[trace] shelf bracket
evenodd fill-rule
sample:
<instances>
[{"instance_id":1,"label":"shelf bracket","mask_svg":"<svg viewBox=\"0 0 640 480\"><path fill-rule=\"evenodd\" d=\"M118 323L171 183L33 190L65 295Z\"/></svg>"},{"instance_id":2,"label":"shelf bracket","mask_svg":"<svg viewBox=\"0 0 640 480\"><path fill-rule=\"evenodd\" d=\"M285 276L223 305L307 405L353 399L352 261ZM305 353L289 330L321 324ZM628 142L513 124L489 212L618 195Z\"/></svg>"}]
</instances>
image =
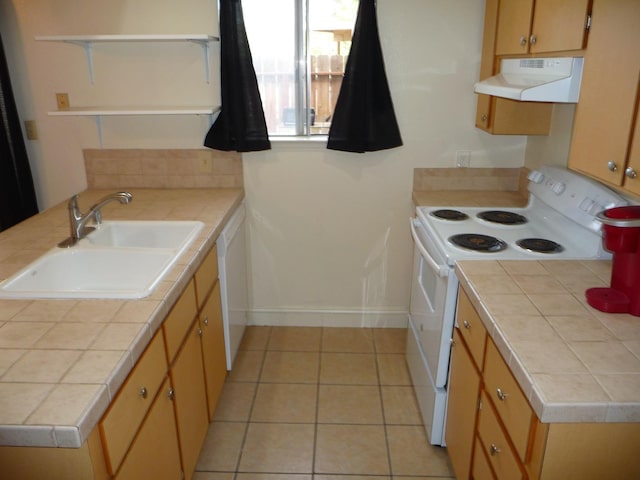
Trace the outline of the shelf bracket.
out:
<instances>
[{"instance_id":1,"label":"shelf bracket","mask_svg":"<svg viewBox=\"0 0 640 480\"><path fill-rule=\"evenodd\" d=\"M67 43L73 44L84 48L87 60L88 67L90 79L90 82L93 86L94 82L94 69L92 51L92 42L88 41L67 40Z\"/></svg>"},{"instance_id":2,"label":"shelf bracket","mask_svg":"<svg viewBox=\"0 0 640 480\"><path fill-rule=\"evenodd\" d=\"M205 69L205 75L206 83L210 85L210 44L208 40L192 40L190 41L199 45L203 48L204 61Z\"/></svg>"}]
</instances>

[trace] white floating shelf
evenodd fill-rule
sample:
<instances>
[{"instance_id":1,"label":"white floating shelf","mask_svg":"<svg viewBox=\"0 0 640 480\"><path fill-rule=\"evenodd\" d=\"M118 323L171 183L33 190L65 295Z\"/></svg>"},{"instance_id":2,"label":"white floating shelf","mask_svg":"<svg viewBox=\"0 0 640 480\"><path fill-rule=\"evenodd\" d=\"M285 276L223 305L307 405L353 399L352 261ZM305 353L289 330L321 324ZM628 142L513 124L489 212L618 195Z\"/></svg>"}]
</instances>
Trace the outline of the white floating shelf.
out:
<instances>
[{"instance_id":1,"label":"white floating shelf","mask_svg":"<svg viewBox=\"0 0 640 480\"><path fill-rule=\"evenodd\" d=\"M162 107L114 107L93 106L89 107L73 107L68 109L51 111L47 114L51 116L114 116L137 115L212 115L219 110L220 107L211 106L199 107L188 106Z\"/></svg>"},{"instance_id":2,"label":"white floating shelf","mask_svg":"<svg viewBox=\"0 0 640 480\"><path fill-rule=\"evenodd\" d=\"M208 115L210 120L208 124L212 125L214 114L220 111L220 106L205 106L201 107L195 106L129 107L112 107L93 106L89 107L74 107L62 110L49 111L47 115L54 116L92 116L96 118L100 147L103 147L102 120L102 116L139 116L162 115Z\"/></svg>"},{"instance_id":3,"label":"white floating shelf","mask_svg":"<svg viewBox=\"0 0 640 480\"><path fill-rule=\"evenodd\" d=\"M210 75L209 52L211 43L219 41L218 37L206 34L139 34L137 35L69 35L35 36L36 41L47 41L68 43L80 46L85 49L88 64L91 83L94 84L94 74L92 48L93 43L156 42L189 42L199 44L203 49L205 68L206 82L210 84Z\"/></svg>"}]
</instances>

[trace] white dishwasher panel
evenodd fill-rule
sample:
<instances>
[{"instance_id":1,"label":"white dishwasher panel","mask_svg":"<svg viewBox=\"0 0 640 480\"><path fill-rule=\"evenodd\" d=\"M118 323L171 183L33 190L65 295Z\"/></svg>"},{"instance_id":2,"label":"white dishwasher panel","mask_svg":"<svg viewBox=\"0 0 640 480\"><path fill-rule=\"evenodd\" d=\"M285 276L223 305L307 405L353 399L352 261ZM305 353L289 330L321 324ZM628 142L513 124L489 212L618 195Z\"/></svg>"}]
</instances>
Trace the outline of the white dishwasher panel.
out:
<instances>
[{"instance_id":1,"label":"white dishwasher panel","mask_svg":"<svg viewBox=\"0 0 640 480\"><path fill-rule=\"evenodd\" d=\"M247 271L245 233L245 211L243 202L236 210L218 238L216 243L217 247L225 342L227 370L231 370L239 346L242 339L247 322L248 301L247 284Z\"/></svg>"}]
</instances>

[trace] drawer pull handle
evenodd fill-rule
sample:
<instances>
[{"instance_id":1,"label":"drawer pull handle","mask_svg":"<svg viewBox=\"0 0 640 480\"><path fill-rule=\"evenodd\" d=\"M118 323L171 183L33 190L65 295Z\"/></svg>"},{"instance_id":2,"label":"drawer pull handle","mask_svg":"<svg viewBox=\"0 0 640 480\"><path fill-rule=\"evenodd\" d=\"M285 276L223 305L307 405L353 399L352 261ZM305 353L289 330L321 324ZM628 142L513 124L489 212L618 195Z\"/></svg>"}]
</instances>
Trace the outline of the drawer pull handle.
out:
<instances>
[{"instance_id":1,"label":"drawer pull handle","mask_svg":"<svg viewBox=\"0 0 640 480\"><path fill-rule=\"evenodd\" d=\"M497 389L496 393L499 400L504 401L505 401L508 395L509 394L507 394L500 389L502 388L497 388Z\"/></svg>"},{"instance_id":2,"label":"drawer pull handle","mask_svg":"<svg viewBox=\"0 0 640 480\"><path fill-rule=\"evenodd\" d=\"M469 329L471 328L471 324L466 320L463 320L463 325L465 329Z\"/></svg>"},{"instance_id":3,"label":"drawer pull handle","mask_svg":"<svg viewBox=\"0 0 640 480\"><path fill-rule=\"evenodd\" d=\"M203 319L203 322L205 326L208 326L209 322L208 317L206 314Z\"/></svg>"},{"instance_id":4,"label":"drawer pull handle","mask_svg":"<svg viewBox=\"0 0 640 480\"><path fill-rule=\"evenodd\" d=\"M491 444L490 447L490 455L493 456L494 456L501 452L500 448L498 448L495 444Z\"/></svg>"},{"instance_id":5,"label":"drawer pull handle","mask_svg":"<svg viewBox=\"0 0 640 480\"><path fill-rule=\"evenodd\" d=\"M140 396L144 399L146 399L148 395L148 390L143 385L140 390Z\"/></svg>"},{"instance_id":6,"label":"drawer pull handle","mask_svg":"<svg viewBox=\"0 0 640 480\"><path fill-rule=\"evenodd\" d=\"M174 399L175 401L175 392L173 388L170 388L170 389L167 396L168 396L169 399L173 401Z\"/></svg>"}]
</instances>

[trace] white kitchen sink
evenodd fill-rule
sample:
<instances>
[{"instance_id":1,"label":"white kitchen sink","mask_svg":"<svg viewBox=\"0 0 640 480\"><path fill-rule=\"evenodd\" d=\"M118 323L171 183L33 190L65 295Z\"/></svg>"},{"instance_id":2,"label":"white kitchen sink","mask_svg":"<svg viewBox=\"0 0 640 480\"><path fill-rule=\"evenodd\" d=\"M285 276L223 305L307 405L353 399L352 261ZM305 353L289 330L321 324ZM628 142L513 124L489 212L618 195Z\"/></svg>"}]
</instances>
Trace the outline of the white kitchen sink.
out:
<instances>
[{"instance_id":1,"label":"white kitchen sink","mask_svg":"<svg viewBox=\"0 0 640 480\"><path fill-rule=\"evenodd\" d=\"M189 244L201 230L204 224L197 221L105 221L97 226L96 230L87 235L80 243L86 243L98 246L135 248L158 248L181 249L185 244Z\"/></svg>"},{"instance_id":2,"label":"white kitchen sink","mask_svg":"<svg viewBox=\"0 0 640 480\"><path fill-rule=\"evenodd\" d=\"M106 222L74 246L66 249L54 248L14 275L0 283L0 298L110 298L115 299L142 298L149 295L195 238L205 224L199 222Z\"/></svg>"}]
</instances>

